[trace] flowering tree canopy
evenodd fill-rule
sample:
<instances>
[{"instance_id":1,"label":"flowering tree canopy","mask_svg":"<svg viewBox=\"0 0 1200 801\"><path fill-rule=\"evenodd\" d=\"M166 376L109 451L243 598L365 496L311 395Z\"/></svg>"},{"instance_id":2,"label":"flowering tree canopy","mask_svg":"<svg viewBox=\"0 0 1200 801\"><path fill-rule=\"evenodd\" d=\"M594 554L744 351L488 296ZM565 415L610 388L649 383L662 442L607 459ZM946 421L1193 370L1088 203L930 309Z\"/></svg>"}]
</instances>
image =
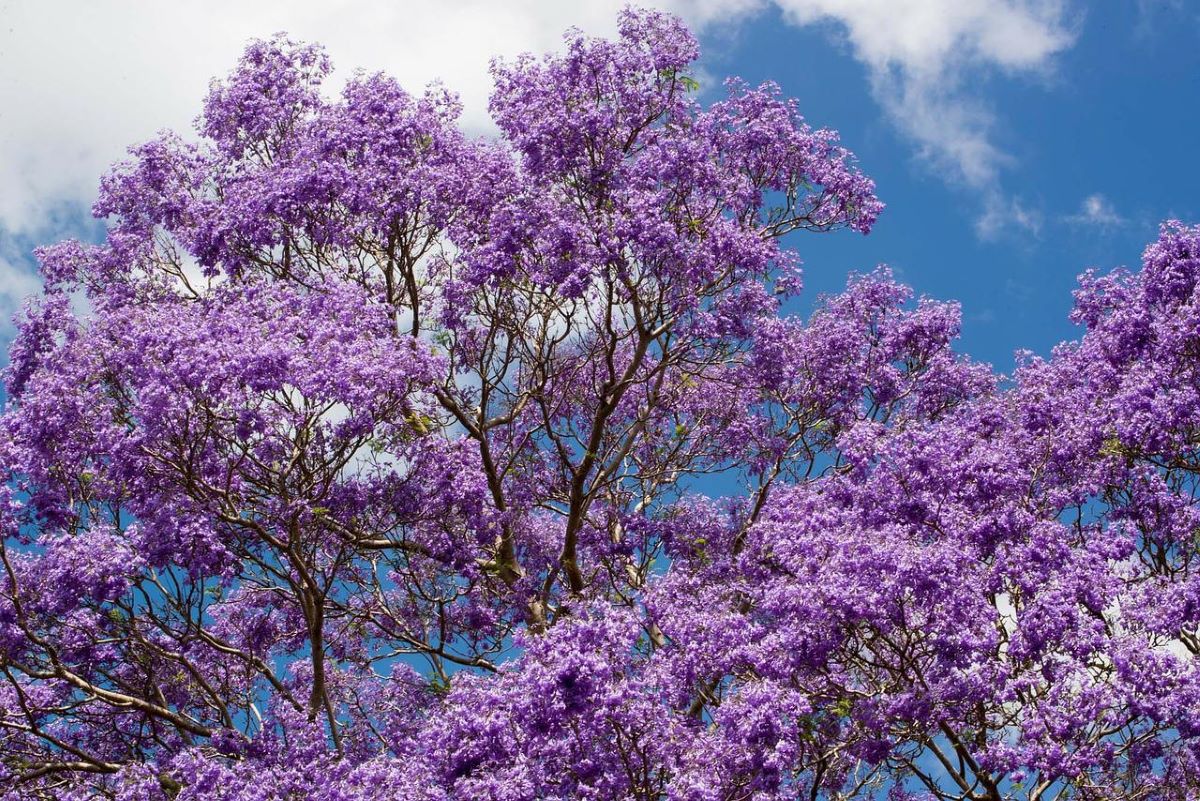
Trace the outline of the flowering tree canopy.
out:
<instances>
[{"instance_id":1,"label":"flowering tree canopy","mask_svg":"<svg viewBox=\"0 0 1200 801\"><path fill-rule=\"evenodd\" d=\"M415 98L385 75L356 75L336 98L321 89L331 67L320 49L279 38L251 44L232 75L212 87L193 140L167 134L137 148L103 180L95 214L110 221L104 244L63 243L38 252L47 292L23 314L6 375L7 406L0 420L3 543L0 582L0 787L5 799L282 801L615 799L1187 799L1200 785L1200 229L1168 223L1137 274L1083 275L1072 315L1086 333L1005 379L953 352L958 306L913 298L885 269L855 278L804 321L780 309L800 288L798 258L779 243L791 231L869 230L882 205L833 132L809 128L775 86L728 81L725 100L702 106L690 71L697 43L674 17L626 10L612 42L569 33L563 54L497 63L491 110L500 136L476 141L459 131L455 97L436 87Z\"/></svg>"}]
</instances>

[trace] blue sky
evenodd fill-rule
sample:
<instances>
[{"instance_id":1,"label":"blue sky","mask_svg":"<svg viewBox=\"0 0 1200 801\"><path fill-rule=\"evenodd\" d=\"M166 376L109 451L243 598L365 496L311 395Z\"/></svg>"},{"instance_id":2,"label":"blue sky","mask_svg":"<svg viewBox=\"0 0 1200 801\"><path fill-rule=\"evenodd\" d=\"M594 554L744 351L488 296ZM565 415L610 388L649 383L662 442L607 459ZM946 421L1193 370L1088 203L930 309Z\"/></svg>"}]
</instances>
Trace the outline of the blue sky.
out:
<instances>
[{"instance_id":1,"label":"blue sky","mask_svg":"<svg viewBox=\"0 0 1200 801\"><path fill-rule=\"evenodd\" d=\"M1200 3L1121 0L1093 3L1064 0L663 0L653 3L683 14L700 33L705 55L701 67L704 89L715 92L726 74L779 82L813 125L838 128L889 206L872 235L797 235L792 243L806 261L807 300L843 285L847 273L886 262L920 294L962 301L964 316L963 350L1007 372L1018 347L1046 354L1054 343L1079 333L1065 319L1076 274L1088 267L1134 266L1164 218L1199 221ZM27 254L31 246L67 235L95 237L100 230L85 215L99 174L128 145L164 127L185 128L198 109L209 77L228 71L246 39L282 30L327 44L342 77L357 66L390 70L414 90L437 76L464 94L467 127L485 134L488 56L553 48L569 23L600 34L611 32L619 2L462 2L449 10L428 4L265 0L246 9L229 0L201 4L103 0L81 6L21 0L0 0L0 315L9 316L20 296L37 289Z\"/></svg>"}]
</instances>

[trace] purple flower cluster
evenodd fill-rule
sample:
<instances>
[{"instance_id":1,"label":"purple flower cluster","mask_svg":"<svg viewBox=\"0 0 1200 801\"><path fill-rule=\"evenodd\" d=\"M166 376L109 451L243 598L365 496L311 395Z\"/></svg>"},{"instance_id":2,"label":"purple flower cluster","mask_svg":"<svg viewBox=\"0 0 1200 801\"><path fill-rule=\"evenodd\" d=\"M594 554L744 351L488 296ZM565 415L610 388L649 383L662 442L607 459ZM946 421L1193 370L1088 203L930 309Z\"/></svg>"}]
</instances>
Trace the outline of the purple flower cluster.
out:
<instances>
[{"instance_id":1,"label":"purple flower cluster","mask_svg":"<svg viewBox=\"0 0 1200 801\"><path fill-rule=\"evenodd\" d=\"M776 87L727 82L725 99L705 107L696 96L696 40L673 16L627 9L611 42L569 33L562 54L494 64L496 140L471 140L457 128L457 100L438 86L415 98L385 75L356 75L337 98L320 91L331 68L321 49L280 38L252 43L232 75L212 87L193 142L165 133L104 177L94 211L110 223L104 244L63 243L39 251L47 293L24 311L5 377L8 401L0 421L0 798L141 801L664 799L1185 799L1200 791L1200 229L1167 223L1137 273L1083 274L1072 317L1085 332L1044 360L1026 357L1010 379L954 353L959 307L913 296L884 268L853 278L805 321L780 310L800 285L799 260L780 240L792 231L868 230L883 207L832 131L810 129Z\"/></svg>"}]
</instances>

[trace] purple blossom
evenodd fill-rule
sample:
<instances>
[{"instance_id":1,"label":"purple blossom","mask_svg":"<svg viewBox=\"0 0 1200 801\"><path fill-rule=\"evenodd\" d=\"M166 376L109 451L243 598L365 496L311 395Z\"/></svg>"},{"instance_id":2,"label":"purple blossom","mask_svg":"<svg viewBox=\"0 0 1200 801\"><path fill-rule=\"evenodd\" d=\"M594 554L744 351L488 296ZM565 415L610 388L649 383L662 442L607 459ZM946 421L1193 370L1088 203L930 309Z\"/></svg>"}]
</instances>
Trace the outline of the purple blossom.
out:
<instances>
[{"instance_id":1,"label":"purple blossom","mask_svg":"<svg viewBox=\"0 0 1200 801\"><path fill-rule=\"evenodd\" d=\"M10 355L0 435L5 480L0 498L0 799L270 800L819 799L1188 798L1200 789L1200 456L1200 229L1168 222L1136 271L1081 275L1073 316L1082 336L1003 377L955 352L959 306L915 296L884 267L855 277L803 320L780 309L800 287L799 257L780 241L790 231L869 230L883 206L833 131L811 128L776 86L727 82L725 98L705 107L695 92L696 40L674 16L626 9L614 41L568 32L562 53L494 64L496 140L472 140L457 128L458 100L439 85L413 96L385 75L356 75L338 96L321 91L331 67L320 48L279 37L251 44L231 76L213 84L193 143L169 132L136 148L102 180L95 211L110 222L105 244L63 243L39 250L48 293L25 309Z\"/></svg>"}]
</instances>

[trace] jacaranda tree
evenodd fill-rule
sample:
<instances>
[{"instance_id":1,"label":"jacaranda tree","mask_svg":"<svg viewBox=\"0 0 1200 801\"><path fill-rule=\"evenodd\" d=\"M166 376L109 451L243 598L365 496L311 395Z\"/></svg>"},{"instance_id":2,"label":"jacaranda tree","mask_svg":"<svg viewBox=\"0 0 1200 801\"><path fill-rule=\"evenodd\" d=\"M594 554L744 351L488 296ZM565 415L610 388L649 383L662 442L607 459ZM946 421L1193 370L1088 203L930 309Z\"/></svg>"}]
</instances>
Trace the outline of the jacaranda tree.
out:
<instances>
[{"instance_id":1,"label":"jacaranda tree","mask_svg":"<svg viewBox=\"0 0 1200 801\"><path fill-rule=\"evenodd\" d=\"M958 307L913 297L884 270L857 277L804 321L780 309L800 288L797 259L779 240L793 231L868 230L882 207L833 132L808 128L776 87L728 82L725 100L702 106L690 71L697 43L674 17L627 10L613 42L569 34L562 54L497 64L491 110L500 136L471 140L458 129L456 100L440 88L414 98L383 74L355 76L337 98L320 90L330 66L320 49L279 38L251 44L230 78L213 86L192 140L168 135L138 147L103 180L94 212L110 222L104 244L64 243L39 251L46 293L23 314L7 372L7 406L0 421L3 543L0 585L0 783L6 799L283 801L615 799L1185 799L1200 788L1200 230L1167 223L1138 274L1084 275L1073 315L1086 333L1045 360L1029 357L1009 379L953 353Z\"/></svg>"}]
</instances>

